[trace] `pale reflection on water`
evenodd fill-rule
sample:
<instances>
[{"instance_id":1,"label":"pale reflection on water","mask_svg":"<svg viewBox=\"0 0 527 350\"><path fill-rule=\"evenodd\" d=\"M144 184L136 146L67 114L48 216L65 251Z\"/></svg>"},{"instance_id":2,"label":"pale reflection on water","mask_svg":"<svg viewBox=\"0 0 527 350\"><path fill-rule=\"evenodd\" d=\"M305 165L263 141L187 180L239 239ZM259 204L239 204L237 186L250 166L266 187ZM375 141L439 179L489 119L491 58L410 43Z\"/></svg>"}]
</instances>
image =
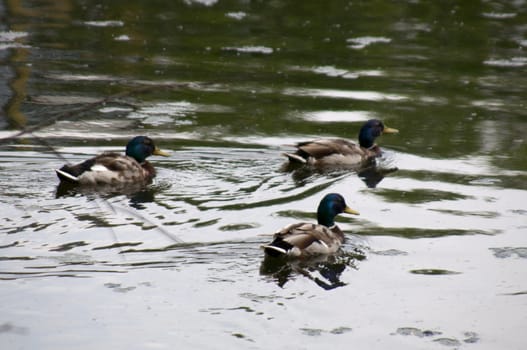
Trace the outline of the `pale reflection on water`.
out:
<instances>
[{"instance_id":1,"label":"pale reflection on water","mask_svg":"<svg viewBox=\"0 0 527 350\"><path fill-rule=\"evenodd\" d=\"M527 177L524 94L525 1L445 4L432 2L231 2L209 1L106 3L63 1L0 2L0 57L0 70L6 78L0 84L0 139L0 348L49 349L76 347L83 349L206 348L335 348L388 349L428 348L521 349L525 342L525 229ZM53 169L107 150L122 152L128 137L146 133L173 155L169 158L150 158L158 171L156 182L147 187L95 191L58 185ZM336 219L348 238L339 255L310 260L268 261L259 247L278 229L295 221L316 221L316 204L326 192L340 192L361 215ZM365 169L290 167L281 154L297 142L320 137L342 137L355 140L362 121L377 117L401 132L377 140L385 156ZM15 140L4 140L22 128L40 124L38 129Z\"/></svg>"}]
</instances>

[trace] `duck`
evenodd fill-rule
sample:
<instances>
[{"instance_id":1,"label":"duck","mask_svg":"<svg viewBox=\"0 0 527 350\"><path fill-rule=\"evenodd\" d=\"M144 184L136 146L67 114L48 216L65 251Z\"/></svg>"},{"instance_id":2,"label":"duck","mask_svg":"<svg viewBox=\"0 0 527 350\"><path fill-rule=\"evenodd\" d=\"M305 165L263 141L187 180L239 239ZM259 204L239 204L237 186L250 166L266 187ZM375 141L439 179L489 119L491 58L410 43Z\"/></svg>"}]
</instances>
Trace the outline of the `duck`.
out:
<instances>
[{"instance_id":1,"label":"duck","mask_svg":"<svg viewBox=\"0 0 527 350\"><path fill-rule=\"evenodd\" d=\"M347 165L360 165L381 155L382 151L379 146L375 143L375 139L383 134L391 134L400 132L396 129L385 126L383 122L377 119L371 119L364 123L359 132L358 139L360 144L347 140L338 138L320 139L298 143L293 146L297 149L295 153L283 153L288 159L290 163L310 164L316 166Z\"/></svg>"},{"instance_id":2,"label":"duck","mask_svg":"<svg viewBox=\"0 0 527 350\"><path fill-rule=\"evenodd\" d=\"M108 185L139 184L146 184L150 183L156 174L155 168L145 159L152 155L169 156L169 153L161 150L157 147L152 139L146 136L136 136L127 143L126 148L125 155L115 152L104 152L83 162L73 165L67 164L58 169L54 169L61 182L65 182L88 186Z\"/></svg>"},{"instance_id":3,"label":"duck","mask_svg":"<svg viewBox=\"0 0 527 350\"><path fill-rule=\"evenodd\" d=\"M344 234L334 221L338 214L345 213L359 215L359 212L348 207L343 196L337 193L329 193L324 196L320 202L317 211L317 224L303 222L290 224L274 233L273 240L268 244L262 246L266 256L275 257L305 257L321 255L327 255L335 253L339 250L345 239Z\"/></svg>"}]
</instances>

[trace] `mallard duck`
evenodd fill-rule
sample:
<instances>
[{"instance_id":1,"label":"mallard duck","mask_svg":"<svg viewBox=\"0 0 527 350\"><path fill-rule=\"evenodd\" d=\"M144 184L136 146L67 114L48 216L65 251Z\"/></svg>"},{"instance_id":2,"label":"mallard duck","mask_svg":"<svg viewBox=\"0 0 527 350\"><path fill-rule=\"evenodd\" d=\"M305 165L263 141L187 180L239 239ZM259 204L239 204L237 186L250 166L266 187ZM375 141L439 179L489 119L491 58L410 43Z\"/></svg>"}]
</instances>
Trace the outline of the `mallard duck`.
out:
<instances>
[{"instance_id":1,"label":"mallard duck","mask_svg":"<svg viewBox=\"0 0 527 350\"><path fill-rule=\"evenodd\" d=\"M55 169L57 175L61 181L91 186L100 185L149 183L155 177L155 168L145 159L152 155L168 156L169 154L161 150L156 146L151 138L144 136L136 136L127 143L125 155L114 152L105 152L83 162L75 165L65 165L59 169Z\"/></svg>"},{"instance_id":2,"label":"mallard duck","mask_svg":"<svg viewBox=\"0 0 527 350\"><path fill-rule=\"evenodd\" d=\"M334 222L335 217L341 213L345 213L359 215L358 212L348 207L344 199L340 194L335 193L331 193L324 196L319 205L317 211L317 216L318 224L308 223L302 222L289 225L276 232L272 242L262 247L267 255L275 257L284 256L299 257L312 255L329 254L337 252L344 241L344 234Z\"/></svg>"},{"instance_id":3,"label":"mallard duck","mask_svg":"<svg viewBox=\"0 0 527 350\"><path fill-rule=\"evenodd\" d=\"M294 146L298 149L295 153L284 153L291 163L292 162L322 166L329 165L356 165L378 156L382 153L380 147L375 144L375 139L384 133L398 133L397 129L386 127L380 120L372 119L366 122L361 128L359 132L359 145L351 141L343 139L320 139L299 143Z\"/></svg>"}]
</instances>

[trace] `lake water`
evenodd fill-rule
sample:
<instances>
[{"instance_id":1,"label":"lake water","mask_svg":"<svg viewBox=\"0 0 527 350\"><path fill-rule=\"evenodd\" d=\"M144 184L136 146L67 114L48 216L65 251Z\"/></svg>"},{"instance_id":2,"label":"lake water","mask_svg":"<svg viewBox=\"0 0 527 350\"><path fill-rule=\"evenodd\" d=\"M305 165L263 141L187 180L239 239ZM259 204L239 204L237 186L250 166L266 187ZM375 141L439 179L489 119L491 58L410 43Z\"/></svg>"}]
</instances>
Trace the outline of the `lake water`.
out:
<instances>
[{"instance_id":1,"label":"lake water","mask_svg":"<svg viewBox=\"0 0 527 350\"><path fill-rule=\"evenodd\" d=\"M527 85L527 3L523 1L387 1L353 2L183 0L157 1L0 1L0 237L0 349L170 349L289 349L524 349L527 345L527 120L525 89ZM150 135L171 158L151 157L158 171L156 182L146 188L125 193L100 193L60 187L53 170L67 162L75 163L106 150L121 151L131 135ZM362 122L377 117L401 132L377 139L385 153L378 166L387 172L373 177L347 170L286 169L282 155L293 143L321 136L355 139ZM314 221L318 201L327 192L339 192L361 216L338 216L337 221L348 237L341 253L328 258L275 263L264 259L260 246L279 228L295 221Z\"/></svg>"}]
</instances>

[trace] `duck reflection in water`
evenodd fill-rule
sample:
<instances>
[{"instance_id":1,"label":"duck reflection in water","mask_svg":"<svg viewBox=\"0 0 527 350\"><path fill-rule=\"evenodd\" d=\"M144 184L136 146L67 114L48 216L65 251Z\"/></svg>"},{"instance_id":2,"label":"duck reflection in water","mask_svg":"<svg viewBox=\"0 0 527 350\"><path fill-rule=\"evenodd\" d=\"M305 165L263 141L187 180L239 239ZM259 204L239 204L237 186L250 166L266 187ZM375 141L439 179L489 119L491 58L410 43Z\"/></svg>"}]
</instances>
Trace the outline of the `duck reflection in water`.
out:
<instances>
[{"instance_id":1,"label":"duck reflection in water","mask_svg":"<svg viewBox=\"0 0 527 350\"><path fill-rule=\"evenodd\" d=\"M388 167L380 162L378 157L370 160L357 171L357 176L366 184L368 188L375 188L384 178L387 175L397 171L399 169L396 167Z\"/></svg>"},{"instance_id":2,"label":"duck reflection in water","mask_svg":"<svg viewBox=\"0 0 527 350\"><path fill-rule=\"evenodd\" d=\"M297 163L287 162L279 169L283 172L290 172L294 181L300 186L307 184L312 176L317 175L323 175L329 177L335 178L352 173L356 174L369 188L375 188L385 177L385 176L398 170L398 168L390 165L391 161L383 156L379 158L371 158L362 163L353 165L326 165L322 166L306 165L302 165Z\"/></svg>"},{"instance_id":3,"label":"duck reflection in water","mask_svg":"<svg viewBox=\"0 0 527 350\"><path fill-rule=\"evenodd\" d=\"M95 196L106 199L123 195L130 199L130 206L138 210L145 209L144 204L154 202L156 194L163 190L164 186L154 185L145 186L140 184L128 185L122 187L113 185L108 187L100 186L96 188L78 186L68 182L60 182L56 189L55 198L68 197L74 197L78 195Z\"/></svg>"},{"instance_id":4,"label":"duck reflection in water","mask_svg":"<svg viewBox=\"0 0 527 350\"><path fill-rule=\"evenodd\" d=\"M365 255L357 249L352 252L343 252L333 255L321 255L312 257L305 259L289 259L285 257L278 257L280 258L266 256L263 261L260 267L260 274L264 276L271 276L278 286L283 287L287 282L295 279L300 275L312 281L318 286L326 290L329 290L348 285L341 280L341 275L348 269L357 269L357 262L365 259Z\"/></svg>"}]
</instances>

